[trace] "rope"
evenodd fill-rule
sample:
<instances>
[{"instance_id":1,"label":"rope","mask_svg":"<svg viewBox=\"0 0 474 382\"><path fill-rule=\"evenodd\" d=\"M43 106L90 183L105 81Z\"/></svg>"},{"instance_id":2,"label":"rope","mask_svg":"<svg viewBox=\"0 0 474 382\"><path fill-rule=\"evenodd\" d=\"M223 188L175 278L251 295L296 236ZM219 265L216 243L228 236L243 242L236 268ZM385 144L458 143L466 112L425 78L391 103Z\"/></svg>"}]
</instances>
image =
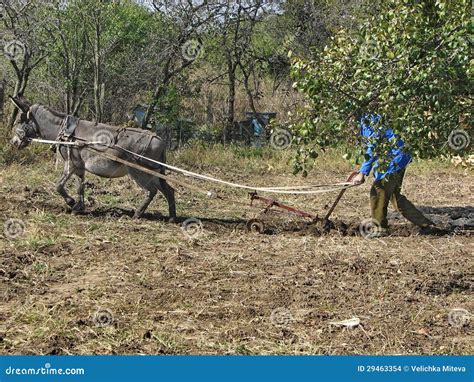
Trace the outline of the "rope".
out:
<instances>
[{"instance_id":1,"label":"rope","mask_svg":"<svg viewBox=\"0 0 474 382\"><path fill-rule=\"evenodd\" d=\"M54 140L49 140L34 138L30 138L30 141L36 143L41 143L58 145L73 146L81 146L81 144L77 142L58 141Z\"/></svg>"},{"instance_id":2,"label":"rope","mask_svg":"<svg viewBox=\"0 0 474 382\"><path fill-rule=\"evenodd\" d=\"M230 187L270 193L281 194L310 195L335 191L355 186L348 182L324 185L289 187L254 187L226 181L206 175L196 173L171 165L149 158L126 149L117 145L110 147L106 145L105 146L114 149L116 148L137 157L159 165L173 171L181 173L188 176L207 181L222 184ZM97 149L92 148L96 153L114 161L122 163L130 167L136 168L145 172L152 173L160 178L164 178L189 188L197 188L186 183L166 177L162 174L137 164L124 160L113 155L108 155ZM68 142L48 140L33 138L31 142L50 144L75 146L105 145L100 142ZM304 191L298 191L301 189L315 188L316 187L333 187L328 189Z\"/></svg>"},{"instance_id":3,"label":"rope","mask_svg":"<svg viewBox=\"0 0 474 382\"><path fill-rule=\"evenodd\" d=\"M186 170L151 159L116 145L116 147L128 153L157 164L174 171L193 177L211 182L223 184L231 187L263 192L285 194L306 194L308 195L336 191L354 186L350 183L345 182L343 183L337 183L329 185L322 185L318 187L335 187L329 189L323 190L301 191L297 191L299 187L254 187L226 181L209 176L192 172L188 170ZM300 188L308 188L312 186L303 186Z\"/></svg>"},{"instance_id":4,"label":"rope","mask_svg":"<svg viewBox=\"0 0 474 382\"><path fill-rule=\"evenodd\" d=\"M199 192L208 194L208 191L201 189L190 184L176 179L171 178L157 171L153 170L147 168L120 158L116 157L117 156L107 154L97 149L88 147L87 149L91 149L95 151L96 154L102 156L106 158L123 164L128 166L158 177L165 180L172 182L179 185L193 190Z\"/></svg>"}]
</instances>

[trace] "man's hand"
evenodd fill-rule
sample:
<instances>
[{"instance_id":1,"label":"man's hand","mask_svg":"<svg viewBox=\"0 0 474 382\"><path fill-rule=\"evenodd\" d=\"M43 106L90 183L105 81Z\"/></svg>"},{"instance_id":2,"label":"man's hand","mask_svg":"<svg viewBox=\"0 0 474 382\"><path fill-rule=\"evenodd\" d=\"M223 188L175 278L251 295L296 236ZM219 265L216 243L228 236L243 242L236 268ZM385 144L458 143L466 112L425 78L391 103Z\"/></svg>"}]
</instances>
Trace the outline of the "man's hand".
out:
<instances>
[{"instance_id":1,"label":"man's hand","mask_svg":"<svg viewBox=\"0 0 474 382\"><path fill-rule=\"evenodd\" d=\"M364 174L359 172L358 174L353 177L351 181L353 185L359 185L365 182L365 176Z\"/></svg>"}]
</instances>

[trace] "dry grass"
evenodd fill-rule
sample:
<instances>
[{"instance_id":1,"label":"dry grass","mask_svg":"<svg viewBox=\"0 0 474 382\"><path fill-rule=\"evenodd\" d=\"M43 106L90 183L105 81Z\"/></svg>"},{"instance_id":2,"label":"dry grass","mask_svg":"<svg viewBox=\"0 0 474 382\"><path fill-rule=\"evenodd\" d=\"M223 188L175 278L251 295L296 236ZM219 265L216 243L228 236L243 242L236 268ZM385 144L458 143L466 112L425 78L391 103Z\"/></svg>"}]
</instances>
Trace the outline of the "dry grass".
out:
<instances>
[{"instance_id":1,"label":"dry grass","mask_svg":"<svg viewBox=\"0 0 474 382\"><path fill-rule=\"evenodd\" d=\"M88 214L77 216L69 214L53 185L58 174L51 159L12 165L3 169L0 178L0 222L17 217L26 223L26 232L14 241L1 236L0 247L0 345L1 353L67 354L182 353L219 354L467 354L473 351L473 321L462 327L454 327L448 323L448 314L454 308L463 308L473 313L473 244L469 232L440 237L421 236L391 237L381 240L339 235L316 236L300 230L292 231L298 220L276 215L267 222L272 234L256 235L245 232L245 221L259 211L248 207L245 191L219 190L224 201L180 189L177 197L180 222L191 217L202 220L204 229L196 238L189 238L179 224L167 224L156 211L166 212L164 200L157 196L144 220L135 221L128 216L144 196L129 179L107 180L89 176L87 194ZM306 181L290 175L287 152L213 148L187 149L169 156L171 162L242 183L287 185ZM417 204L436 208L427 211L439 216L473 211L472 171L435 162L422 162L410 166L405 185L406 195ZM335 218L346 221L363 220L368 214L368 188L367 184L347 192L336 211ZM321 168L313 172L308 181L318 183L342 181L352 167L334 153L320 159ZM321 214L336 195L330 193L315 197L283 197L284 201ZM352 330L336 328L330 322L355 316L361 319L362 325ZM104 317L104 326L98 325L97 312ZM393 220L396 225L409 224L401 220Z\"/></svg>"}]
</instances>

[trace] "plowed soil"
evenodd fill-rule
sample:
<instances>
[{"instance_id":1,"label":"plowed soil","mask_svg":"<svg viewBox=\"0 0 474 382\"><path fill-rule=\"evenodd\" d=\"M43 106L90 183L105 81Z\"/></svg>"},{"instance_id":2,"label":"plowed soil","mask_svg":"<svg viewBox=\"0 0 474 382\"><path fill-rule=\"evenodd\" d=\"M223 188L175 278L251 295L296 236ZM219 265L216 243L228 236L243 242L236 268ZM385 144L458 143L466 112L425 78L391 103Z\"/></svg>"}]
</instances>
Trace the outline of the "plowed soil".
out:
<instances>
[{"instance_id":1,"label":"plowed soil","mask_svg":"<svg viewBox=\"0 0 474 382\"><path fill-rule=\"evenodd\" d=\"M390 215L391 236L380 239L369 239L360 234L360 224L368 215L368 184L347 191L332 217L332 226L328 232L321 222L281 213L274 209L261 216L260 209L251 207L245 192L219 190L220 199L212 199L178 187L177 199L179 219L177 223L167 223L165 202L159 195L141 220L132 220L133 210L145 195L128 178L107 180L88 175L86 213L73 216L55 191L54 182L58 175L51 160L4 167L0 176L0 219L2 225L11 219L21 219L25 230L13 239L4 229L0 237L0 353L5 354L412 354L468 354L474 351L474 279L472 230L474 213L472 172L466 169L417 167L406 173L405 194L445 230L439 235L424 235L394 211ZM215 175L249 184L294 184L294 176L270 170L246 171L237 169ZM337 195L330 193L314 197L283 197L282 201L322 216ZM313 183L342 181L351 168L330 167L312 177ZM262 218L265 228L262 234L247 232L246 221L256 217ZM334 323L357 317L361 323L352 328Z\"/></svg>"}]
</instances>

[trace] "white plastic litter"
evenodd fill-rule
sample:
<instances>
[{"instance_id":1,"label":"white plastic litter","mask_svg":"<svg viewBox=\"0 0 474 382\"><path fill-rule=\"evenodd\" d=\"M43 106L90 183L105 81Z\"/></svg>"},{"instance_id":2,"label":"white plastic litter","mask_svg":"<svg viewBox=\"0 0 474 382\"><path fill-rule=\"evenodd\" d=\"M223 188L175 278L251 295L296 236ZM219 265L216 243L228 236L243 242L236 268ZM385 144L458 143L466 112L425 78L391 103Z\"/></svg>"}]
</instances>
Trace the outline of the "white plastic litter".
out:
<instances>
[{"instance_id":1,"label":"white plastic litter","mask_svg":"<svg viewBox=\"0 0 474 382\"><path fill-rule=\"evenodd\" d=\"M357 317L353 317L353 318L345 320L339 321L330 322L330 324L335 326L344 327L351 329L352 329L360 325L360 319Z\"/></svg>"}]
</instances>

